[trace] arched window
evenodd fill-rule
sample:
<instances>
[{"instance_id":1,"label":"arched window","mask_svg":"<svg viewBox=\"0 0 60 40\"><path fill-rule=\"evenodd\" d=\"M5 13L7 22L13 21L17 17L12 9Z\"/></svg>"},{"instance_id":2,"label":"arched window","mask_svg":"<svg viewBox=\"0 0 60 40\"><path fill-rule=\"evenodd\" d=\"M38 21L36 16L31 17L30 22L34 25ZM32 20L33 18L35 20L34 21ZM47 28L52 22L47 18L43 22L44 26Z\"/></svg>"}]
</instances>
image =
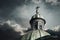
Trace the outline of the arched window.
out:
<instances>
[{"instance_id":1,"label":"arched window","mask_svg":"<svg viewBox=\"0 0 60 40\"><path fill-rule=\"evenodd\" d=\"M38 22L35 22L35 29L38 29Z\"/></svg>"},{"instance_id":2,"label":"arched window","mask_svg":"<svg viewBox=\"0 0 60 40\"><path fill-rule=\"evenodd\" d=\"M42 29L42 25L40 25L39 28Z\"/></svg>"}]
</instances>

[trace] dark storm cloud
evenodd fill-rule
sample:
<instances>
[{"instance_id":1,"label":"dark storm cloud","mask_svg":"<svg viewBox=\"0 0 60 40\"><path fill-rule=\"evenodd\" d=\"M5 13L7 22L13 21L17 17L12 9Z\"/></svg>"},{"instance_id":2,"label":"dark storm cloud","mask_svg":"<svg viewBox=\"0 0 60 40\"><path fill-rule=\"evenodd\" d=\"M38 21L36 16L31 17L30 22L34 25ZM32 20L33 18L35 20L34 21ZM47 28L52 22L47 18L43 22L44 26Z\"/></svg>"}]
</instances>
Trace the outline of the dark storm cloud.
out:
<instances>
[{"instance_id":1,"label":"dark storm cloud","mask_svg":"<svg viewBox=\"0 0 60 40\"><path fill-rule=\"evenodd\" d=\"M6 19L7 20L7 19L11 19L16 21L16 23L19 23L20 25L23 25L23 27L28 27L28 26L31 26L28 24L29 23L29 19L28 18L31 18L32 15L35 13L32 13L34 9L35 10L35 8L34 7L36 7L36 1L35 0L33 0L33 3L32 0L0 0L0 23L1 23L1 21L3 21L3 23L5 22L4 20ZM44 4L43 4L42 5L40 4L41 8L40 8L41 12L46 17L47 24L48 26L47 26L48 28L52 28L51 25L54 27L55 25L60 25L60 6L59 5L55 5L53 4L52 6L51 3L46 3L46 1L45 0L43 0L42 4L44 2ZM17 29L17 31L14 30L14 28L11 27L11 25L5 24L4 25L0 25L0 34L1 36L0 37L2 36L2 38L7 38L9 40L9 39L13 40L14 39L15 40L15 38L17 38L17 40L18 40L18 39L21 40L19 39L20 38L20 35L21 33L16 31L17 31L20 31L20 29L18 29L20 26L18 27L17 25L16 27L18 27ZM10 38L11 36L12 38ZM38 2L38 1L37 1ZM35 11L34 11L35 12ZM2 19L3 19L3 20ZM16 25L16 24L15 24ZM50 26L50 27L49 27ZM3 36L2 35L3 35ZM9 37L9 38L8 38Z\"/></svg>"},{"instance_id":2,"label":"dark storm cloud","mask_svg":"<svg viewBox=\"0 0 60 40\"><path fill-rule=\"evenodd\" d=\"M24 27L29 26L28 24L29 22L28 18L32 18L30 17L34 14L32 13L34 9L35 11L36 3L37 3L39 2L36 0L0 0L0 18L2 21L2 18L4 22L5 19L10 19L14 20L18 23L22 24ZM51 5L51 3L47 3L46 0L42 0L42 4L40 4L38 5L42 7L40 8L42 13L40 14L44 14L42 15L46 17L47 24L48 26L53 25L51 26L55 25L59 25L60 23L59 22L60 18L59 20L60 10L59 12L60 8L60 5ZM47 16L45 15L48 14ZM55 2L54 0L53 2ZM51 1L52 0L50 0L50 1ZM36 1L37 1L38 2L36 2ZM57 0L57 2L58 2L58 1ZM44 3L44 4L43 5L43 3ZM24 12L23 13L23 11L24 11ZM28 22L27 23L27 21L28 21Z\"/></svg>"},{"instance_id":3,"label":"dark storm cloud","mask_svg":"<svg viewBox=\"0 0 60 40\"><path fill-rule=\"evenodd\" d=\"M2 25L0 25L0 40L20 40L21 37L20 32L16 32L13 28L6 23Z\"/></svg>"},{"instance_id":4,"label":"dark storm cloud","mask_svg":"<svg viewBox=\"0 0 60 40\"><path fill-rule=\"evenodd\" d=\"M11 17L11 16L13 13L12 12L14 11L15 8L19 6L21 6L24 5L25 2L25 0L0 0L0 40L20 40L20 37L21 35L20 34L21 34L21 32L17 32L17 31L21 31L19 28L20 26L18 26L17 30L16 29L14 30L14 28L13 29L11 25L8 25L8 23L4 23L4 22L6 22L6 20L14 17ZM1 25L2 23L3 25ZM3 23L4 23L4 24ZM16 24L15 25L16 25ZM15 30L16 30L16 31Z\"/></svg>"},{"instance_id":5,"label":"dark storm cloud","mask_svg":"<svg viewBox=\"0 0 60 40\"><path fill-rule=\"evenodd\" d=\"M25 0L0 0L0 8L11 7L19 6L20 5L24 4Z\"/></svg>"},{"instance_id":6,"label":"dark storm cloud","mask_svg":"<svg viewBox=\"0 0 60 40\"><path fill-rule=\"evenodd\" d=\"M12 12L17 6L20 6L24 4L25 0L0 0L0 17L5 18L9 17L9 16Z\"/></svg>"},{"instance_id":7,"label":"dark storm cloud","mask_svg":"<svg viewBox=\"0 0 60 40\"><path fill-rule=\"evenodd\" d=\"M52 35L50 36L52 36L56 37L54 36L58 37L56 38L60 40L60 24L59 26L55 26L55 28L50 29L44 31L46 31Z\"/></svg>"},{"instance_id":8,"label":"dark storm cloud","mask_svg":"<svg viewBox=\"0 0 60 40\"><path fill-rule=\"evenodd\" d=\"M58 32L51 30L45 30L50 34L51 34L52 37L56 37L58 39L56 40L60 40L60 31Z\"/></svg>"}]
</instances>

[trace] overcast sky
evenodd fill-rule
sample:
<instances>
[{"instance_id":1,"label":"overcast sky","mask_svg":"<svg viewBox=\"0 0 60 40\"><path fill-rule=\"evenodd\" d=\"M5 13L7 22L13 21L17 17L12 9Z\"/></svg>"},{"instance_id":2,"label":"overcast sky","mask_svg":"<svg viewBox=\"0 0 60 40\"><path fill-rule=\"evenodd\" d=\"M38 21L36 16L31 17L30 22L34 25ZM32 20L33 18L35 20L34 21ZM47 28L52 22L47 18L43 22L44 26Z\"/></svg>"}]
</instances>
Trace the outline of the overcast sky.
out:
<instances>
[{"instance_id":1,"label":"overcast sky","mask_svg":"<svg viewBox=\"0 0 60 40\"><path fill-rule=\"evenodd\" d=\"M42 0L44 1L40 0L38 1L36 0L0 0L0 23L5 22L5 21L10 20L11 21L12 20L20 25L25 28L28 27L30 27L29 22L29 21L34 14L35 14L35 9L38 4L40 7L39 11L42 16L43 16L47 23L46 22L45 28L51 28L55 26L60 25L60 4L59 0Z\"/></svg>"},{"instance_id":2,"label":"overcast sky","mask_svg":"<svg viewBox=\"0 0 60 40\"><path fill-rule=\"evenodd\" d=\"M0 39L2 40L6 40L4 39L9 40L20 40L21 35L25 34L24 33L24 31L25 31L29 28L30 28L29 22L32 16L35 14L36 6L40 6L39 12L44 18L46 20L46 24L44 28L46 29L48 29L46 28L51 29L55 31L60 31L60 0L0 0Z\"/></svg>"}]
</instances>

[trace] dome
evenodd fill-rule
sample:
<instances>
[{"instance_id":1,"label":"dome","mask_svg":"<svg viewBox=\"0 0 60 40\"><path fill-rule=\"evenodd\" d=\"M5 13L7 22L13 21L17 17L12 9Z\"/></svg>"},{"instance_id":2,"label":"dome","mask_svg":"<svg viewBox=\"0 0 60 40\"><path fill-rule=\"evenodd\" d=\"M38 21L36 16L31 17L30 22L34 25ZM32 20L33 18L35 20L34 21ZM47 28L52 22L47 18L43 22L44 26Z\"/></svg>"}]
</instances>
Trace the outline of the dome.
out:
<instances>
[{"instance_id":1,"label":"dome","mask_svg":"<svg viewBox=\"0 0 60 40\"><path fill-rule=\"evenodd\" d=\"M41 18L43 17L39 14L36 14L31 17L33 18Z\"/></svg>"},{"instance_id":2,"label":"dome","mask_svg":"<svg viewBox=\"0 0 60 40\"><path fill-rule=\"evenodd\" d=\"M35 13L37 14L33 15L30 21L31 24L33 21L34 20L39 19L44 21L44 24L46 24L46 22L44 18L43 19L43 15L42 17L39 13Z\"/></svg>"},{"instance_id":3,"label":"dome","mask_svg":"<svg viewBox=\"0 0 60 40\"><path fill-rule=\"evenodd\" d=\"M45 30L36 30L28 32L25 36L24 34L24 37L21 39L26 40L30 40L28 39L33 40L44 37L45 36L50 36L50 34L49 33L44 31Z\"/></svg>"},{"instance_id":4,"label":"dome","mask_svg":"<svg viewBox=\"0 0 60 40\"><path fill-rule=\"evenodd\" d=\"M44 24L46 24L46 22L44 18L39 14L38 9L40 7L36 7L36 14L32 16L31 20L30 21L30 25L33 21L34 20L39 19L44 21Z\"/></svg>"}]
</instances>

